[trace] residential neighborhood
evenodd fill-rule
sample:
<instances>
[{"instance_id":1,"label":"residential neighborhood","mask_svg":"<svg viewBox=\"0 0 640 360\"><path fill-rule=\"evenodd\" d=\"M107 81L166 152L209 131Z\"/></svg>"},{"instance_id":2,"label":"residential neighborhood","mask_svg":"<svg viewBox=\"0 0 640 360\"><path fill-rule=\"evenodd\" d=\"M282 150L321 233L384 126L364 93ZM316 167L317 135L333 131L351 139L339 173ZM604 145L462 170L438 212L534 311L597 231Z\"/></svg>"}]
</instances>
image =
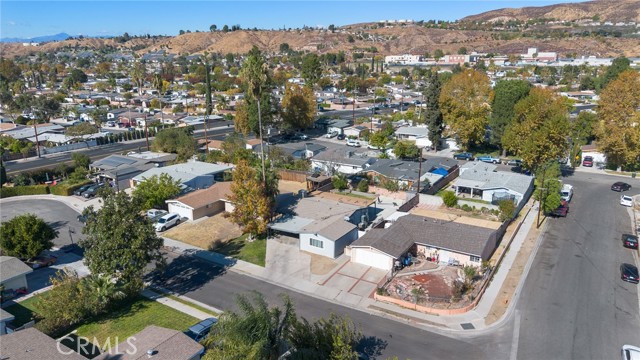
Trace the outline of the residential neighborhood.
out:
<instances>
[{"instance_id":1,"label":"residential neighborhood","mask_svg":"<svg viewBox=\"0 0 640 360\"><path fill-rule=\"evenodd\" d=\"M231 2L192 4L162 3L139 22L149 29L140 31L128 13L110 22L102 36L62 34L39 37L26 31L21 21L31 11L23 4L11 4L1 17L3 30L16 37L0 39L0 316L0 359L375 359L635 359L640 357L639 237L640 233L640 99L639 8L633 0L621 0L616 9L604 0L542 6L526 1L513 10L461 2L458 10L437 2L407 6L382 1L383 17L403 16L380 21L380 9L357 9L349 1L338 6L351 24L331 11L304 3L250 3L261 18ZM63 25L55 15L42 22L58 29L95 28L84 20ZM451 10L457 18L415 20L422 13L445 14ZM60 2L50 14L79 11ZM144 3L133 1L129 6L142 11ZM192 22L184 20L186 10L194 12Z\"/></svg>"}]
</instances>

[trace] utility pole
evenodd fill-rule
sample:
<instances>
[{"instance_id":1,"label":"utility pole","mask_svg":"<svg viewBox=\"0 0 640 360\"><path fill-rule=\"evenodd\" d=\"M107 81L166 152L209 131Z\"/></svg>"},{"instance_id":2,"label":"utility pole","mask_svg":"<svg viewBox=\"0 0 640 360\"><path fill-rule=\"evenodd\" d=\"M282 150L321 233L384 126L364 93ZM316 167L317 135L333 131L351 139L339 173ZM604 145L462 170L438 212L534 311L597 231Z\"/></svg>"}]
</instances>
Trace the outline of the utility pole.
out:
<instances>
[{"instance_id":1,"label":"utility pole","mask_svg":"<svg viewBox=\"0 0 640 360\"><path fill-rule=\"evenodd\" d=\"M542 177L541 186L542 186L539 190L539 195L540 197L538 203L538 210L537 217L536 228L539 228L541 224L540 223L540 218L542 210L543 204L543 202L545 198L543 192L542 194L543 189L546 193L545 182L546 169L548 168L549 164L548 164L542 168Z\"/></svg>"},{"instance_id":2,"label":"utility pole","mask_svg":"<svg viewBox=\"0 0 640 360\"><path fill-rule=\"evenodd\" d=\"M146 139L147 151L150 151L149 139L148 128L147 116L145 113L145 135Z\"/></svg>"},{"instance_id":3,"label":"utility pole","mask_svg":"<svg viewBox=\"0 0 640 360\"><path fill-rule=\"evenodd\" d=\"M208 138L208 121L211 113L212 103L211 92L210 69L208 59L208 53L206 52L204 53L205 73L206 96L205 103L206 107L204 125L205 152L208 154L209 153Z\"/></svg>"},{"instance_id":4,"label":"utility pole","mask_svg":"<svg viewBox=\"0 0 640 360\"><path fill-rule=\"evenodd\" d=\"M425 148L420 148L419 157L419 168L417 186L417 193L419 197L421 181L422 164L423 160L422 157L423 149Z\"/></svg>"},{"instance_id":5,"label":"utility pole","mask_svg":"<svg viewBox=\"0 0 640 360\"><path fill-rule=\"evenodd\" d=\"M260 97L257 97L258 114L259 126L259 134L261 143L261 149L260 153L261 155L262 177L263 183L266 189L267 186L266 181L265 155L265 150L264 145L262 128L261 113Z\"/></svg>"},{"instance_id":6,"label":"utility pole","mask_svg":"<svg viewBox=\"0 0 640 360\"><path fill-rule=\"evenodd\" d=\"M40 147L38 137L38 132L37 128L38 122L36 118L34 121L34 128L36 143L37 154L38 158L41 158Z\"/></svg>"}]
</instances>

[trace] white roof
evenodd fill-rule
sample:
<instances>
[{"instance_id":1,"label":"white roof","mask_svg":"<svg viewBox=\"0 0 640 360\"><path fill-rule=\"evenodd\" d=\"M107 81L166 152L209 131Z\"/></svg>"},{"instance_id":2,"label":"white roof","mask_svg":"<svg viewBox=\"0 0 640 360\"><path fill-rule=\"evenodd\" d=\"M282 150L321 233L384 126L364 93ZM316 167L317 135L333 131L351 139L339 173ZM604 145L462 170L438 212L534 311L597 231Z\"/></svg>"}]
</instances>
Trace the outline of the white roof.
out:
<instances>
[{"instance_id":1,"label":"white roof","mask_svg":"<svg viewBox=\"0 0 640 360\"><path fill-rule=\"evenodd\" d=\"M396 130L395 134L398 135L409 135L419 137L423 137L428 135L428 128L426 127L420 127L409 126L405 127L401 127Z\"/></svg>"},{"instance_id":2,"label":"white roof","mask_svg":"<svg viewBox=\"0 0 640 360\"><path fill-rule=\"evenodd\" d=\"M179 180L183 183L200 176L217 174L234 168L234 164L215 164L197 161L190 161L188 162L164 167L152 168L138 175L133 179L136 181L143 181L143 179L151 177L155 175L159 176L164 173L168 174L170 176L175 180Z\"/></svg>"}]
</instances>

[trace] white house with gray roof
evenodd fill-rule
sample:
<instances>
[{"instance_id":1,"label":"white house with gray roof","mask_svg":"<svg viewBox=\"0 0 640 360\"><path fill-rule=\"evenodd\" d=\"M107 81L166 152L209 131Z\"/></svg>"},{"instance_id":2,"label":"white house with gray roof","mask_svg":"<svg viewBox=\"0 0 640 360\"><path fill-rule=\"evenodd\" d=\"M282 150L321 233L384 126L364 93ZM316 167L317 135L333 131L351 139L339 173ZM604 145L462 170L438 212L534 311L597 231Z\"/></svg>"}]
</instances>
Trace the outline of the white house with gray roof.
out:
<instances>
[{"instance_id":1,"label":"white house with gray roof","mask_svg":"<svg viewBox=\"0 0 640 360\"><path fill-rule=\"evenodd\" d=\"M427 147L431 147L432 143L428 137L428 128L425 126L400 126L395 132L396 138L399 140L403 140L414 141L418 147L422 148Z\"/></svg>"},{"instance_id":2,"label":"white house with gray roof","mask_svg":"<svg viewBox=\"0 0 640 360\"><path fill-rule=\"evenodd\" d=\"M334 148L320 153L312 158L311 163L313 169L330 174L341 173L347 175L357 174L376 162L377 159L369 156L365 153L359 153L341 148Z\"/></svg>"},{"instance_id":3,"label":"white house with gray roof","mask_svg":"<svg viewBox=\"0 0 640 360\"><path fill-rule=\"evenodd\" d=\"M461 195L465 194L471 197L475 197L496 205L500 200L513 200L519 210L529 198L533 190L534 181L533 177L517 173L502 171L494 171L495 166L490 164L483 164L479 162L474 165L461 168L460 174L454 183L456 195Z\"/></svg>"},{"instance_id":4,"label":"white house with gray roof","mask_svg":"<svg viewBox=\"0 0 640 360\"><path fill-rule=\"evenodd\" d=\"M137 175L131 179L131 187L135 187L139 183L155 175L167 174L175 180L179 180L183 188L200 189L209 187L216 181L222 179L222 174L226 171L233 170L234 164L214 163L209 163L192 160L184 163L163 167L152 168L144 172Z\"/></svg>"}]
</instances>

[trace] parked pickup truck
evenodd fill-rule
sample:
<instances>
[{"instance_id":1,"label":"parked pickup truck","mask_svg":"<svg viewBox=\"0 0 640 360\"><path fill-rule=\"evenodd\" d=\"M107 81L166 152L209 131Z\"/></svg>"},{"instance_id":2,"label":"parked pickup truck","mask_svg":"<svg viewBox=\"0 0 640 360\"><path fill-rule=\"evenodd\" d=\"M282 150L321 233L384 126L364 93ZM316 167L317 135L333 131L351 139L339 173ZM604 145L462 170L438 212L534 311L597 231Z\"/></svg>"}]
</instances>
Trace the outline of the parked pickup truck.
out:
<instances>
[{"instance_id":1,"label":"parked pickup truck","mask_svg":"<svg viewBox=\"0 0 640 360\"><path fill-rule=\"evenodd\" d=\"M34 269L51 266L57 262L57 257L52 255L45 256L43 255L44 256L39 256L29 260L25 262L25 263Z\"/></svg>"},{"instance_id":2,"label":"parked pickup truck","mask_svg":"<svg viewBox=\"0 0 640 360\"><path fill-rule=\"evenodd\" d=\"M489 155L479 155L481 156L477 156L477 160L489 163L498 164L501 162L500 159Z\"/></svg>"}]
</instances>

